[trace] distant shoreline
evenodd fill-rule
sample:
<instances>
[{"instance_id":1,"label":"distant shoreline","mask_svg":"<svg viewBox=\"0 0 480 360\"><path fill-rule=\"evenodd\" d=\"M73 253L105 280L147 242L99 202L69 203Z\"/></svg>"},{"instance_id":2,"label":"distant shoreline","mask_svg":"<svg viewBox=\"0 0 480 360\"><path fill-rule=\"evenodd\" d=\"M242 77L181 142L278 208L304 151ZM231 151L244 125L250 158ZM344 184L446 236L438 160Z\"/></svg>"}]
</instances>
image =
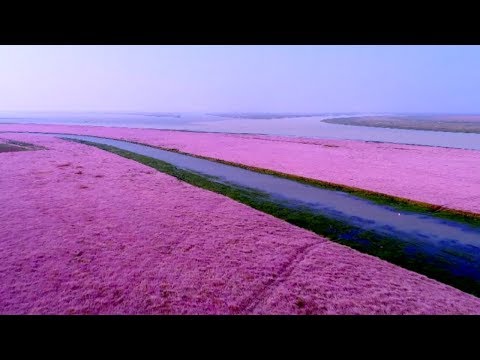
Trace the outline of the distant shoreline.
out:
<instances>
[{"instance_id":1,"label":"distant shoreline","mask_svg":"<svg viewBox=\"0 0 480 360\"><path fill-rule=\"evenodd\" d=\"M415 116L409 115L407 116L376 116L354 117L349 117L329 119L322 120L322 122L340 125L386 128L410 130L421 130L441 132L471 133L480 134L480 115L471 115L451 116L445 115Z\"/></svg>"}]
</instances>

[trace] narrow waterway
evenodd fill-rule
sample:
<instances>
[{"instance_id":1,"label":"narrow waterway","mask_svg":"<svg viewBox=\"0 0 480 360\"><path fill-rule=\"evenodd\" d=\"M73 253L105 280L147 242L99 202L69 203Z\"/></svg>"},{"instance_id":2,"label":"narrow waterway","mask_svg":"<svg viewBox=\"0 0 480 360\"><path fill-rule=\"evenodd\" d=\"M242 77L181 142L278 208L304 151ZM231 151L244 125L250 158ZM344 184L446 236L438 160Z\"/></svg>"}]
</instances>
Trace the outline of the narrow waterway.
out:
<instances>
[{"instance_id":1,"label":"narrow waterway","mask_svg":"<svg viewBox=\"0 0 480 360\"><path fill-rule=\"evenodd\" d=\"M283 178L173 152L124 141L89 136L61 134L43 134L69 139L82 140L114 147L163 161L182 169L206 176L211 180L238 187L256 190L269 195L275 202L287 207L302 208L325 217L337 220L364 230L368 230L381 235L397 239L407 245L406 250L419 251L425 256L441 261L447 269L456 275L480 281L480 228L456 221L443 219L426 214L407 211L400 211L385 205L381 205L345 192L326 189Z\"/></svg>"}]
</instances>

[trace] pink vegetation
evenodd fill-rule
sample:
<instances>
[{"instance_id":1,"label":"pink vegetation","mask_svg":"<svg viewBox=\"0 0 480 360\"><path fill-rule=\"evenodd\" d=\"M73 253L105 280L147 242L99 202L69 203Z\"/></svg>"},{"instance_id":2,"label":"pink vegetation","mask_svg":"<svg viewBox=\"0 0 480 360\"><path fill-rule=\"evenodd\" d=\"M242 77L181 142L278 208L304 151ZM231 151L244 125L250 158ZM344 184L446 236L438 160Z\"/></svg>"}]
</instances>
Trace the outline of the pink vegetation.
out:
<instances>
[{"instance_id":1,"label":"pink vegetation","mask_svg":"<svg viewBox=\"0 0 480 360\"><path fill-rule=\"evenodd\" d=\"M140 164L91 147L48 137L2 134L2 137L43 145L50 149L0 154L0 274L0 313L11 314L248 314L480 314L480 299L388 263L337 244L217 194L196 188Z\"/></svg>"},{"instance_id":2,"label":"pink vegetation","mask_svg":"<svg viewBox=\"0 0 480 360\"><path fill-rule=\"evenodd\" d=\"M252 135L217 134L137 129L79 126L47 125L6 125L0 125L0 131L46 131L86 134L136 141L162 147L175 148L181 151L267 169L359 188L460 210L480 213L480 151L389 144L369 143L358 141L336 140L320 140Z\"/></svg>"}]
</instances>

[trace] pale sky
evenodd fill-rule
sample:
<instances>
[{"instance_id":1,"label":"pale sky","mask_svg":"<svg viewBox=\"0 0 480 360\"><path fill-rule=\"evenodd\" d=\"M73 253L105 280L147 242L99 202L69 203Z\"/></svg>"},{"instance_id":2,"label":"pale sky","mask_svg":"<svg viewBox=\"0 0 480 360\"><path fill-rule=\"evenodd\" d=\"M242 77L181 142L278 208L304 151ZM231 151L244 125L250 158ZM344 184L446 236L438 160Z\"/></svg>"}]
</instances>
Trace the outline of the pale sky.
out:
<instances>
[{"instance_id":1,"label":"pale sky","mask_svg":"<svg viewBox=\"0 0 480 360\"><path fill-rule=\"evenodd\" d=\"M217 111L260 112L421 112L480 113L480 46L259 46L0 46L0 111L160 111L213 112Z\"/></svg>"}]
</instances>

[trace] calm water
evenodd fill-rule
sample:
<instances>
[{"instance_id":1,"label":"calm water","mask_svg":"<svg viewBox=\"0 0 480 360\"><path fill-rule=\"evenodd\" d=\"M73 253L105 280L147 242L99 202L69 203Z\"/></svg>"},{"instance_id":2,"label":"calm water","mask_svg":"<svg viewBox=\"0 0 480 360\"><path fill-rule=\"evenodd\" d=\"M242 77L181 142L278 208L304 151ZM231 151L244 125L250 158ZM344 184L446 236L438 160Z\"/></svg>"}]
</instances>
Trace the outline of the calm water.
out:
<instances>
[{"instance_id":1,"label":"calm water","mask_svg":"<svg viewBox=\"0 0 480 360\"><path fill-rule=\"evenodd\" d=\"M421 253L428 253L430 257L444 260L451 271L480 281L480 228L413 212L401 211L360 198L347 193L319 188L291 180L254 172L249 170L150 147L117 140L86 136L51 134L65 138L89 141L112 146L164 161L182 169L212 177L215 181L261 191L268 194L277 202L287 206L302 206L329 218L340 220L360 228L396 238L415 249L421 249Z\"/></svg>"},{"instance_id":2,"label":"calm water","mask_svg":"<svg viewBox=\"0 0 480 360\"><path fill-rule=\"evenodd\" d=\"M323 119L336 117L351 116L353 114L326 114L322 116L273 119L240 119L216 116L200 113L87 113L61 112L49 113L12 113L0 112L0 123L29 123L104 126L112 126L136 128L145 128L168 129L215 132L261 134L320 138L361 140L448 147L466 149L480 150L480 134L439 132L429 131L393 129L366 127L322 123ZM360 116L370 114L356 114Z\"/></svg>"}]
</instances>

